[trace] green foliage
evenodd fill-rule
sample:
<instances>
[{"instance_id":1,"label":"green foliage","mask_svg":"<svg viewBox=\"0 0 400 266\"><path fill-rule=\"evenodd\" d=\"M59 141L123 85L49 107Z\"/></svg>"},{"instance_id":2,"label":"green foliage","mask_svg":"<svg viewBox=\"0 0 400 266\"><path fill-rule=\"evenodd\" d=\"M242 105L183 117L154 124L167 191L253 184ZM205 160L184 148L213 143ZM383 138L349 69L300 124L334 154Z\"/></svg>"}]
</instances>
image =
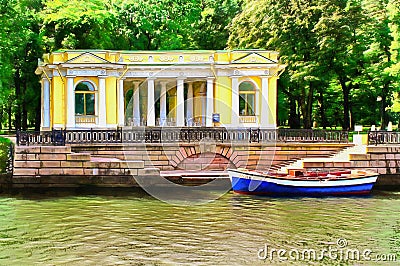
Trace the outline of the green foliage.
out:
<instances>
[{"instance_id":1,"label":"green foliage","mask_svg":"<svg viewBox=\"0 0 400 266\"><path fill-rule=\"evenodd\" d=\"M5 173L6 171L8 157L9 149L11 142L10 140L6 138L0 137L0 173Z\"/></svg>"},{"instance_id":2,"label":"green foliage","mask_svg":"<svg viewBox=\"0 0 400 266\"><path fill-rule=\"evenodd\" d=\"M111 36L114 34L113 22L116 16L112 5L105 1L97 0L86 1L74 0L59 0L57 1L44 1L44 8L40 11L39 15L43 23L41 29L41 34L47 49L45 50L61 49L59 48L70 49L79 49L95 47L99 49L114 49Z\"/></svg>"},{"instance_id":3,"label":"green foliage","mask_svg":"<svg viewBox=\"0 0 400 266\"><path fill-rule=\"evenodd\" d=\"M204 0L202 3L202 10L199 19L194 22L193 29L189 34L193 40L193 42L190 48L199 49L206 49L210 50L225 49L229 34L228 27L232 20L241 10L241 0Z\"/></svg>"},{"instance_id":4,"label":"green foliage","mask_svg":"<svg viewBox=\"0 0 400 266\"><path fill-rule=\"evenodd\" d=\"M37 113L40 103L40 86L38 82L38 77L33 73L37 65L37 59L43 54L40 47L39 28L39 23L37 11L41 9L41 0L20 0L4 1L0 2L2 13L1 19L0 41L1 74L0 91L0 129L3 121L5 110L12 111L15 117L15 128L27 128L27 121L28 113ZM11 129L11 115L9 115L9 126ZM21 120L25 121L21 125Z\"/></svg>"},{"instance_id":5,"label":"green foliage","mask_svg":"<svg viewBox=\"0 0 400 266\"><path fill-rule=\"evenodd\" d=\"M93 0L89 1L73 0L60 0L58 1L44 1L45 8L39 13L43 22L42 29L43 38L48 50L59 49L116 49L120 50L129 49L149 50L162 49L221 49L225 47L228 34L226 27L230 21L240 9L238 0L200 1L196 0L182 1L163 0L111 1Z\"/></svg>"},{"instance_id":6,"label":"green foliage","mask_svg":"<svg viewBox=\"0 0 400 266\"><path fill-rule=\"evenodd\" d=\"M37 60L42 57L43 53L61 49L114 49L118 50L177 49L221 49L225 47L228 36L227 26L240 9L241 0L181 0L177 1L167 0L91 0L87 1L77 0L0 0L0 22L2 26L0 30L0 131L6 119L10 128L25 129L33 124L38 129L40 122L40 90L39 77L34 74L37 64Z\"/></svg>"},{"instance_id":7,"label":"green foliage","mask_svg":"<svg viewBox=\"0 0 400 266\"><path fill-rule=\"evenodd\" d=\"M313 120L324 126L333 125L348 128L357 123L377 124L380 115L381 124L385 126L390 118L390 108L393 92L399 89L399 0L302 0L298 1L290 0L246 0L241 13L236 16L230 28L231 34L228 41L229 48L253 48L274 49L280 52L282 61L289 65L281 77L279 89L284 93L280 95L279 102L289 102L288 115L279 114L279 117L288 117L290 127L297 127L300 119L303 127L310 128ZM379 102L375 101L379 95L383 100ZM278 108L284 112L285 108Z\"/></svg>"}]
</instances>

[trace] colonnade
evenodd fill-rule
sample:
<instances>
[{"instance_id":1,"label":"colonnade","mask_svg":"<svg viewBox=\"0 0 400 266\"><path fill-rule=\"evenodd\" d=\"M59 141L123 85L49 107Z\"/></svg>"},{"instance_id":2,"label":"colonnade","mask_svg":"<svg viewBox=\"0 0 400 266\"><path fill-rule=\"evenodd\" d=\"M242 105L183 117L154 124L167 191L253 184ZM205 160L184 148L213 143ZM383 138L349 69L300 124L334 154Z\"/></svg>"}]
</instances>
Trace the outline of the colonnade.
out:
<instances>
[{"instance_id":1,"label":"colonnade","mask_svg":"<svg viewBox=\"0 0 400 266\"><path fill-rule=\"evenodd\" d=\"M167 106L167 86L171 81L162 80L158 81L154 78L149 78L146 80L147 84L147 97L146 126L166 126L168 113ZM192 81L187 82L186 114L185 111L184 78L176 78L176 91L175 122L174 126L182 127L183 126L193 126L194 110L194 90ZM212 77L206 79L206 91L202 117L204 117L204 126L213 126L212 116L214 111L214 78ZM138 126L142 125L141 120L142 115L140 108L140 87L141 81L132 81L133 91L132 126ZM118 101L119 111L118 122L119 126L125 125L125 102L124 80L120 79L118 86ZM155 86L158 82L161 86L160 99L160 104L159 123L156 123L155 92Z\"/></svg>"}]
</instances>

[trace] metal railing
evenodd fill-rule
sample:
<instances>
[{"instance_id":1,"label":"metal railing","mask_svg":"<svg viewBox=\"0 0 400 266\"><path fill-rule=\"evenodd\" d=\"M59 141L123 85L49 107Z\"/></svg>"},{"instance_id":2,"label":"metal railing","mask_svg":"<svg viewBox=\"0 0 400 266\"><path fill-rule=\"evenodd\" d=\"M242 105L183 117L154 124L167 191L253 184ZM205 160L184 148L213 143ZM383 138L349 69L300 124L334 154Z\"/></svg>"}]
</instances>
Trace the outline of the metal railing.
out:
<instances>
[{"instance_id":1,"label":"metal railing","mask_svg":"<svg viewBox=\"0 0 400 266\"><path fill-rule=\"evenodd\" d=\"M368 142L370 145L387 144L400 144L400 132L386 131L369 131L368 134Z\"/></svg>"},{"instance_id":2,"label":"metal railing","mask_svg":"<svg viewBox=\"0 0 400 266\"><path fill-rule=\"evenodd\" d=\"M61 146L65 145L65 142L66 130L60 130L54 129L51 131L45 131L41 132L37 131L17 131L16 134L16 139L17 145L52 145Z\"/></svg>"},{"instance_id":3,"label":"metal railing","mask_svg":"<svg viewBox=\"0 0 400 266\"><path fill-rule=\"evenodd\" d=\"M285 142L333 142L344 143L348 142L349 132L341 130L324 130L302 129L278 129L278 141Z\"/></svg>"},{"instance_id":4,"label":"metal railing","mask_svg":"<svg viewBox=\"0 0 400 266\"><path fill-rule=\"evenodd\" d=\"M205 140L209 140L222 143L231 142L265 143L272 142L299 142L303 143L322 142L329 142L344 143L348 142L348 131L307 130L277 129L242 128L236 129L230 129L219 127L134 127L127 129L120 128L105 130L96 129L84 130L55 130L44 132L29 132L17 131L17 145L54 145L77 144L110 143L160 143L183 142L187 143L198 142Z\"/></svg>"},{"instance_id":5,"label":"metal railing","mask_svg":"<svg viewBox=\"0 0 400 266\"><path fill-rule=\"evenodd\" d=\"M257 120L256 116L239 116L239 122L242 123L256 123Z\"/></svg>"},{"instance_id":6,"label":"metal railing","mask_svg":"<svg viewBox=\"0 0 400 266\"><path fill-rule=\"evenodd\" d=\"M76 115L75 118L75 123L80 124L95 124L97 119L97 116L91 115Z\"/></svg>"},{"instance_id":7,"label":"metal railing","mask_svg":"<svg viewBox=\"0 0 400 266\"><path fill-rule=\"evenodd\" d=\"M7 174L11 174L13 173L14 151L14 144L12 143L10 143L8 147L8 152L7 156L6 169L5 169Z\"/></svg>"}]
</instances>

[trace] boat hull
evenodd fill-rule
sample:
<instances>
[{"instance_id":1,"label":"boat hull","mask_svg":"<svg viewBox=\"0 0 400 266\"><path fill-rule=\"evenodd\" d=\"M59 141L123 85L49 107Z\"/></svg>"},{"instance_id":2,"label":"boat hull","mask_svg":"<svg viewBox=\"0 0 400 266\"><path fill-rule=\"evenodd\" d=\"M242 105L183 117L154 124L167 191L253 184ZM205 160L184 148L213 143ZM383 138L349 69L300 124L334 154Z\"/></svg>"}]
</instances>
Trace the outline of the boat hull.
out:
<instances>
[{"instance_id":1,"label":"boat hull","mask_svg":"<svg viewBox=\"0 0 400 266\"><path fill-rule=\"evenodd\" d=\"M234 192L243 194L262 195L294 196L315 196L358 195L368 195L377 179L377 175L358 178L335 180L287 180L270 177L268 176L260 178L260 176L256 176L246 173L246 174L230 171L230 176L232 184L232 188Z\"/></svg>"}]
</instances>

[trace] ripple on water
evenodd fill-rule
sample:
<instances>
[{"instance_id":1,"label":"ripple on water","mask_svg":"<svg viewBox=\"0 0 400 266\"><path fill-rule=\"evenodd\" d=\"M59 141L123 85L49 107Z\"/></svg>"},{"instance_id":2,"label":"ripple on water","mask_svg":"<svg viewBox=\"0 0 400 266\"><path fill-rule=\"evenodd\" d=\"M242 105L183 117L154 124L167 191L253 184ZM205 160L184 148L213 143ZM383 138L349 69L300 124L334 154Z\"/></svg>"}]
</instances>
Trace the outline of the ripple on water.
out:
<instances>
[{"instance_id":1,"label":"ripple on water","mask_svg":"<svg viewBox=\"0 0 400 266\"><path fill-rule=\"evenodd\" d=\"M147 196L131 194L119 197L107 196L91 196L71 195L62 197L25 199L2 196L0 200L0 265L16 265L39 264L49 265L72 264L90 264L113 265L119 264L206 265L253 265L266 263L257 259L257 251L266 244L276 248L321 248L333 243L340 238L346 238L350 247L370 248L377 252L396 253L400 258L400 193L395 192L382 195L378 194L364 198L260 198L229 193L218 200L205 205L191 206L172 206Z\"/></svg>"}]
</instances>

